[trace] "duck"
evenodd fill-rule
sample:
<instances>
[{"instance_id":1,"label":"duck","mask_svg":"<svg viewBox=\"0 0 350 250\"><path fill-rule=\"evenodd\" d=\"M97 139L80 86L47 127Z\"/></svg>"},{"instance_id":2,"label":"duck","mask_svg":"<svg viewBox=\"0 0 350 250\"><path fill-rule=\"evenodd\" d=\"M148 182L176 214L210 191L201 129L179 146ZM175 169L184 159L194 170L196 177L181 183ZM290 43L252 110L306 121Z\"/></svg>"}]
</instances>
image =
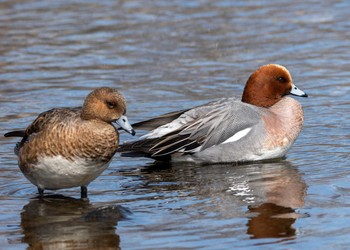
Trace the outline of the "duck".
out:
<instances>
[{"instance_id":1,"label":"duck","mask_svg":"<svg viewBox=\"0 0 350 250\"><path fill-rule=\"evenodd\" d=\"M20 169L26 178L38 188L39 195L42 197L45 190L54 190L66 188L81 187L81 199L87 198L87 186L94 180L107 168L118 148L119 144L119 134L118 130L113 123L132 135L135 135L135 131L130 124L126 115L126 101L122 94L115 89L107 87L102 87L94 90L88 94L81 107L74 107L54 108L39 114L35 120L24 130L18 130L9 132L4 134L5 137L22 137L21 141L16 144L15 148L15 152L18 157L18 164Z\"/></svg>"},{"instance_id":2,"label":"duck","mask_svg":"<svg viewBox=\"0 0 350 250\"><path fill-rule=\"evenodd\" d=\"M118 149L122 156L131 157L148 157L160 161L185 162L193 162L201 164L224 163L242 163L271 160L284 158L290 148L297 138L303 127L304 115L301 104L290 96L308 97L306 93L294 85L291 74L284 66L276 64L269 64L258 67L248 78L241 98L233 97L224 98L191 108L167 113L154 118L133 124L134 129L149 131L137 140L124 142Z\"/></svg>"}]
</instances>

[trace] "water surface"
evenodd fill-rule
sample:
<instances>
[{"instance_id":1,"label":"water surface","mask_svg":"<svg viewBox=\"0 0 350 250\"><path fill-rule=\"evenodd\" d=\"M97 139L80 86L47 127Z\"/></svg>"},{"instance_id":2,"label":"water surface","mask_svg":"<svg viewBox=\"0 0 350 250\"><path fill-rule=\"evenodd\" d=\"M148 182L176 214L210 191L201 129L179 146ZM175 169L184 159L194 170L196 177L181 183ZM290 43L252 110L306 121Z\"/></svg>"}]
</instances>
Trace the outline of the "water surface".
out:
<instances>
[{"instance_id":1,"label":"water surface","mask_svg":"<svg viewBox=\"0 0 350 250\"><path fill-rule=\"evenodd\" d=\"M104 249L229 249L233 248L262 249L347 249L349 242L350 198L349 194L350 162L350 104L349 61L350 23L348 12L350 5L347 1L227 1L136 1L0 1L0 130L2 134L10 130L23 129L41 112L53 107L81 105L84 98L94 87L107 86L118 88L127 98L129 120L136 122L166 112L198 105L217 98L240 95L250 73L263 64L280 63L289 69L297 86L309 94L309 98L298 98L305 110L305 127L285 159L277 162L239 166L223 165L196 166L186 165L153 164L151 160L142 158L130 159L116 155L109 168L89 186L89 202L79 201L79 188L48 192L51 196L41 200L37 199L36 188L25 179L19 170L13 150L16 140L0 137L0 246L5 249L39 249L43 248ZM130 136L122 134L122 141L134 139Z\"/></svg>"}]
</instances>

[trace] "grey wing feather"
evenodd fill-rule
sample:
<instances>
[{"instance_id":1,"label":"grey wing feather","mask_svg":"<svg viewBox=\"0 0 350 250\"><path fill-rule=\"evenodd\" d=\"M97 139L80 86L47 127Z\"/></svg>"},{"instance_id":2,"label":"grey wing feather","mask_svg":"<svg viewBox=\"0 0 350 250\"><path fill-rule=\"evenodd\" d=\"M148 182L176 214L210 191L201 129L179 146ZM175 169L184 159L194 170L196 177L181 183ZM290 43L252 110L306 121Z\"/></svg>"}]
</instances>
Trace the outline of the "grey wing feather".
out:
<instances>
[{"instance_id":1,"label":"grey wing feather","mask_svg":"<svg viewBox=\"0 0 350 250\"><path fill-rule=\"evenodd\" d=\"M198 150L203 150L219 144L225 141L240 131L246 128L252 127L261 121L260 116L261 111L257 107L243 103L234 98L225 98L196 107L185 112L184 111L168 113L169 114L175 114L176 119L166 124L162 123L165 130L172 127L177 128L157 137L153 135L158 134L153 132L163 128L161 127L156 129L148 134L141 140L122 144L118 151L126 154L123 155L143 154L154 158L166 156L175 153L181 154L188 153L192 153Z\"/></svg>"},{"instance_id":2,"label":"grey wing feather","mask_svg":"<svg viewBox=\"0 0 350 250\"><path fill-rule=\"evenodd\" d=\"M176 111L164 114L155 118L150 119L145 121L143 121L136 123L132 124L132 127L135 129L148 130L152 130L156 128L165 124L169 123L180 116L182 114L189 110L187 109L184 110Z\"/></svg>"},{"instance_id":3,"label":"grey wing feather","mask_svg":"<svg viewBox=\"0 0 350 250\"><path fill-rule=\"evenodd\" d=\"M153 156L162 155L181 150L186 151L186 146L194 144L190 142L194 142L203 150L223 142L238 132L242 130L253 126L260 122L259 110L250 105L235 101L231 98L229 99L221 100L208 106L201 106L184 113L183 116L188 115L195 119L185 125L172 133L159 138L159 142L152 146ZM169 146L169 136L171 136L171 144ZM174 139L178 136L178 144ZM244 118L242 120L242 113Z\"/></svg>"},{"instance_id":4,"label":"grey wing feather","mask_svg":"<svg viewBox=\"0 0 350 250\"><path fill-rule=\"evenodd\" d=\"M189 138L190 140L194 140L201 141L202 146L201 151L212 146L222 143L226 140L231 137L238 132L246 128L252 127L257 124L260 120L259 114L255 108L239 102L234 102L230 105L220 106L216 108L209 113L207 117L202 120L201 123L191 129L185 129L179 133L181 134L190 133ZM242 114L243 114L246 119L242 119Z\"/></svg>"},{"instance_id":5,"label":"grey wing feather","mask_svg":"<svg viewBox=\"0 0 350 250\"><path fill-rule=\"evenodd\" d=\"M191 109L185 109L177 111L170 112L151 119L139 122L132 124L133 128L135 129L148 130L152 130L157 128L163 125L170 123L178 118L185 113L186 113L186 115L191 117L191 119L195 119L204 115L211 109L217 105L223 103L227 102L229 100L238 100L235 98L223 98L218 100L201 105L195 107Z\"/></svg>"}]
</instances>

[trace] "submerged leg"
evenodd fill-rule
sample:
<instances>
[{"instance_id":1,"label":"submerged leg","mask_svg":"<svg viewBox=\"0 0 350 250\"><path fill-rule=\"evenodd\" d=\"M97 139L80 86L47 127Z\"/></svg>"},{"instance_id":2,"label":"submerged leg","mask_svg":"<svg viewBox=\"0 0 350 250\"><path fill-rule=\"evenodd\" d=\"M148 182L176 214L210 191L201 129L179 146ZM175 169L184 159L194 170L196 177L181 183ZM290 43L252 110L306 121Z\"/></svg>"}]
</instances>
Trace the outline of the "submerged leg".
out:
<instances>
[{"instance_id":1,"label":"submerged leg","mask_svg":"<svg viewBox=\"0 0 350 250\"><path fill-rule=\"evenodd\" d=\"M87 187L85 186L81 186L81 197L82 199L86 199L87 197Z\"/></svg>"},{"instance_id":2,"label":"submerged leg","mask_svg":"<svg viewBox=\"0 0 350 250\"><path fill-rule=\"evenodd\" d=\"M42 189L38 187L38 192L40 197L43 197L44 193L44 189Z\"/></svg>"}]
</instances>

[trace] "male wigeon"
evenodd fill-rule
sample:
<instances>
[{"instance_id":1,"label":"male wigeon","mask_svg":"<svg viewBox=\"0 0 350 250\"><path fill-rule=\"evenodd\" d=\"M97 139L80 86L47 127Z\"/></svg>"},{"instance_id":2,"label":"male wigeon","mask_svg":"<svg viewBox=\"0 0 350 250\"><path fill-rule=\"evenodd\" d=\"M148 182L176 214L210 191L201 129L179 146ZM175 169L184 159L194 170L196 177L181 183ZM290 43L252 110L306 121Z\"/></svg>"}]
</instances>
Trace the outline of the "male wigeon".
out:
<instances>
[{"instance_id":1,"label":"male wigeon","mask_svg":"<svg viewBox=\"0 0 350 250\"><path fill-rule=\"evenodd\" d=\"M160 160L185 161L191 161L199 163L250 162L284 157L302 129L303 121L303 111L301 105L295 100L287 96L288 94L304 97L308 96L293 84L291 75L285 67L275 64L269 64L260 67L250 76L245 86L241 101L235 98L226 98L189 109L167 113L156 118L134 124L134 128L149 130L154 129L136 141L124 143L118 150L125 156L145 156Z\"/></svg>"},{"instance_id":2,"label":"male wigeon","mask_svg":"<svg viewBox=\"0 0 350 250\"><path fill-rule=\"evenodd\" d=\"M101 174L108 166L118 147L119 141L119 135L117 129L112 125L113 121L130 134L135 135L134 131L125 115L126 111L126 103L124 98L117 90L107 87L103 87L95 90L87 96L82 107L66 108L55 108L42 113L23 131L13 131L5 134L5 138L15 136L24 138L15 146L15 151L18 156L19 167L25 176L32 183L38 187L39 194L42 195L45 189L53 190L81 186L81 198L87 198L87 185Z\"/></svg>"}]
</instances>

